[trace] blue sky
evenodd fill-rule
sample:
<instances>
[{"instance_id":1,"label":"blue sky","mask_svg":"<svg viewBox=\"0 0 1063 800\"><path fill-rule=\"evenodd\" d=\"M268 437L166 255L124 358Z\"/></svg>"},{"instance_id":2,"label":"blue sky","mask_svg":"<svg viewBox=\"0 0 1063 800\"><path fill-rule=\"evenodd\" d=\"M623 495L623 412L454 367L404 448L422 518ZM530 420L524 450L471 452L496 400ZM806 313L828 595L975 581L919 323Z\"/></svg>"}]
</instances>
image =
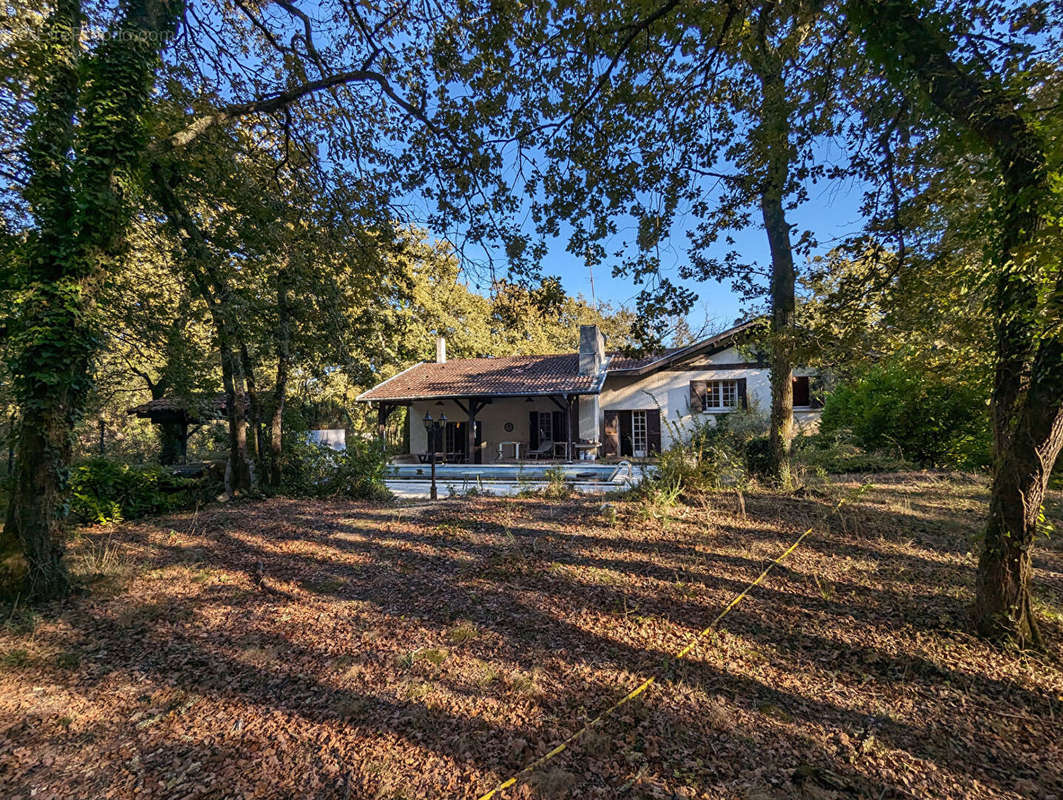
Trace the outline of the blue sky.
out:
<instances>
[{"instance_id":1,"label":"blue sky","mask_svg":"<svg viewBox=\"0 0 1063 800\"><path fill-rule=\"evenodd\" d=\"M787 216L795 229L795 239L800 230L811 230L818 243L817 254L824 254L846 237L857 233L864 224L859 209L865 185L850 183L822 183L809 187L809 200ZM713 330L730 324L742 314L741 302L728 283L681 281L676 272L686 258L686 226L676 225L663 258L671 279L692 289L698 294L698 300L686 319L695 332L705 327ZM566 252L564 238L549 241L549 252L542 265L542 274L559 276L567 293L591 298L591 272L582 260ZM617 306L633 307L639 289L629 277L612 277L610 264L604 263L593 267L594 296L598 301ZM759 226L732 233L734 248L750 261L763 265L771 263L766 233ZM805 263L799 259L797 266L800 273ZM688 220L688 226L693 227L697 220ZM720 244L720 256L724 251L724 245ZM486 291L486 284L479 289Z\"/></svg>"}]
</instances>

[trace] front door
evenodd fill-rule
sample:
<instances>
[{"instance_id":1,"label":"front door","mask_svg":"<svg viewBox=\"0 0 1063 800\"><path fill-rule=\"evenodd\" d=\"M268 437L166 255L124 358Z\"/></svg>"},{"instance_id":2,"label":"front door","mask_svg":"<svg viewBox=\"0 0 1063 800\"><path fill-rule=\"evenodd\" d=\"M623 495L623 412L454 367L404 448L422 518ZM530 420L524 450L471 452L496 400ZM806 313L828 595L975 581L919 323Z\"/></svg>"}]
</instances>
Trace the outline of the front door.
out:
<instances>
[{"instance_id":1,"label":"front door","mask_svg":"<svg viewBox=\"0 0 1063 800\"><path fill-rule=\"evenodd\" d=\"M636 410L632 412L632 455L637 458L645 458L647 455L647 415L645 410Z\"/></svg>"}]
</instances>

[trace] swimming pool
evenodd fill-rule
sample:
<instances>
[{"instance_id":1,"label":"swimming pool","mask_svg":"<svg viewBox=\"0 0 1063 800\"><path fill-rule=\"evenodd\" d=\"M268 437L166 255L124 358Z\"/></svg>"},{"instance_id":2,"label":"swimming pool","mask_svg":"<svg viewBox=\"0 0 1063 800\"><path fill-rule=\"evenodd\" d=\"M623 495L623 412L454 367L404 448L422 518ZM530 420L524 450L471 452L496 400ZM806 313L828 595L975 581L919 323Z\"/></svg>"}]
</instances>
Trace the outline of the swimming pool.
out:
<instances>
[{"instance_id":1,"label":"swimming pool","mask_svg":"<svg viewBox=\"0 0 1063 800\"><path fill-rule=\"evenodd\" d=\"M553 464L444 464L436 466L437 482L460 480L471 481L544 481L559 469L567 482L612 482L632 477L632 466L630 462L623 461L615 464L575 463ZM423 480L431 476L431 464L393 464L388 466L387 478Z\"/></svg>"}]
</instances>

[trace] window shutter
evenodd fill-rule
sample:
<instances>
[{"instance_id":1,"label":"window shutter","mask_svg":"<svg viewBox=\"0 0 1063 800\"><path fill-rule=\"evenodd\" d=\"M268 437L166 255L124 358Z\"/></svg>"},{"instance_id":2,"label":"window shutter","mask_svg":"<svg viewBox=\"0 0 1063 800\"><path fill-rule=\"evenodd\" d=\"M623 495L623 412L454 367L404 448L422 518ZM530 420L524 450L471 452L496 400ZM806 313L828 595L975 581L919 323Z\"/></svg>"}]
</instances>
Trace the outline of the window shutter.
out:
<instances>
[{"instance_id":1,"label":"window shutter","mask_svg":"<svg viewBox=\"0 0 1063 800\"><path fill-rule=\"evenodd\" d=\"M659 454L661 451L661 421L659 409L646 410L647 445L648 453L653 454Z\"/></svg>"},{"instance_id":2,"label":"window shutter","mask_svg":"<svg viewBox=\"0 0 1063 800\"><path fill-rule=\"evenodd\" d=\"M618 456L620 448L619 427L619 412L615 411L605 411L604 418L603 456Z\"/></svg>"},{"instance_id":3,"label":"window shutter","mask_svg":"<svg viewBox=\"0 0 1063 800\"><path fill-rule=\"evenodd\" d=\"M555 442L567 442L569 438L566 424L565 415L562 411L554 411L552 420L553 424L553 438Z\"/></svg>"},{"instance_id":4,"label":"window shutter","mask_svg":"<svg viewBox=\"0 0 1063 800\"><path fill-rule=\"evenodd\" d=\"M704 399L706 392L706 381L690 381L689 405L690 413L693 414L701 413L704 408Z\"/></svg>"},{"instance_id":5,"label":"window shutter","mask_svg":"<svg viewBox=\"0 0 1063 800\"><path fill-rule=\"evenodd\" d=\"M539 448L539 430L538 411L531 411L530 414L529 437L529 449L532 450Z\"/></svg>"},{"instance_id":6,"label":"window shutter","mask_svg":"<svg viewBox=\"0 0 1063 800\"><path fill-rule=\"evenodd\" d=\"M737 381L737 385L739 402L739 406L744 409L748 408L747 385L747 378L739 378Z\"/></svg>"}]
</instances>

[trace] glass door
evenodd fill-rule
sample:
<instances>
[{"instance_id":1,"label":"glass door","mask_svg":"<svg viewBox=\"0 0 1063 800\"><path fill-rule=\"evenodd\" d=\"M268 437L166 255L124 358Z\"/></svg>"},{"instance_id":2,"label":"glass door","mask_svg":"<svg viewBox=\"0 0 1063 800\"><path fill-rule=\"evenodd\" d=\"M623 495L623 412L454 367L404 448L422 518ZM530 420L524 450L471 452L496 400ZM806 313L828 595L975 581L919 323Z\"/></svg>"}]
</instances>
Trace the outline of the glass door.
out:
<instances>
[{"instance_id":1,"label":"glass door","mask_svg":"<svg viewBox=\"0 0 1063 800\"><path fill-rule=\"evenodd\" d=\"M647 456L647 432L646 411L632 411L632 456L639 458L643 458Z\"/></svg>"}]
</instances>

